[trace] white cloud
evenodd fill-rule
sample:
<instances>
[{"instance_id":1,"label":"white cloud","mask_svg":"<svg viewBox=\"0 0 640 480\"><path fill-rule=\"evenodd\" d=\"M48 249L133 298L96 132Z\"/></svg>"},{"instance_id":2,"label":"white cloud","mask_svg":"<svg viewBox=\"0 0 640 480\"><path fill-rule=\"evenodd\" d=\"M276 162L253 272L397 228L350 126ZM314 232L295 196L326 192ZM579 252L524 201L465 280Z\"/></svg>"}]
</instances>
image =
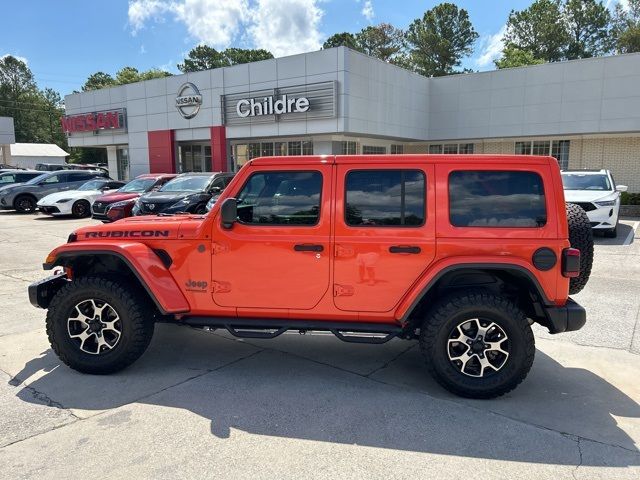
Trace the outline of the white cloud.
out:
<instances>
[{"instance_id":1,"label":"white cloud","mask_svg":"<svg viewBox=\"0 0 640 480\"><path fill-rule=\"evenodd\" d=\"M146 49L143 43L140 47L139 52L139 53L143 55L146 54Z\"/></svg>"},{"instance_id":2,"label":"white cloud","mask_svg":"<svg viewBox=\"0 0 640 480\"><path fill-rule=\"evenodd\" d=\"M481 53L479 57L475 60L475 64L480 68L490 66L492 62L500 57L504 46L503 40L506 30L506 25L504 25L496 34L484 36L480 39Z\"/></svg>"},{"instance_id":3,"label":"white cloud","mask_svg":"<svg viewBox=\"0 0 640 480\"><path fill-rule=\"evenodd\" d=\"M134 0L130 0L128 14L133 36L150 21L160 22L169 16L185 25L190 36L198 42L207 44L219 49L227 48L236 41L247 39L257 48L264 48L278 56L320 49L322 37L318 27L324 12L317 4L322 0Z\"/></svg>"},{"instance_id":4,"label":"white cloud","mask_svg":"<svg viewBox=\"0 0 640 480\"><path fill-rule=\"evenodd\" d=\"M257 0L257 6L252 12L251 18L252 22L248 29L249 35L255 47L267 49L277 57L321 49L323 37L319 29L321 19L324 12L318 5L318 0Z\"/></svg>"},{"instance_id":5,"label":"white cloud","mask_svg":"<svg viewBox=\"0 0 640 480\"><path fill-rule=\"evenodd\" d=\"M365 0L361 11L362 15L370 22L372 21L375 15L374 9L373 7L372 0Z\"/></svg>"}]
</instances>

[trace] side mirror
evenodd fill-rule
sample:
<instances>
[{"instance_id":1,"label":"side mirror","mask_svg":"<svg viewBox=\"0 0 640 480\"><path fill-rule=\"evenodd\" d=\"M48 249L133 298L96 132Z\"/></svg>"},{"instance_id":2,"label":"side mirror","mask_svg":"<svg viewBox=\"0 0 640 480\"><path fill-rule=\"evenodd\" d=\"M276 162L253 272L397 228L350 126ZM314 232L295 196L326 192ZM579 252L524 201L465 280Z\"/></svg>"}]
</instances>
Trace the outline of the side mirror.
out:
<instances>
[{"instance_id":1,"label":"side mirror","mask_svg":"<svg viewBox=\"0 0 640 480\"><path fill-rule=\"evenodd\" d=\"M233 225L237 220L237 200L234 198L228 198L222 203L221 208L221 218L223 228L228 229L232 229Z\"/></svg>"},{"instance_id":2,"label":"side mirror","mask_svg":"<svg viewBox=\"0 0 640 480\"><path fill-rule=\"evenodd\" d=\"M628 190L628 186L624 185L617 185L616 187L616 191L621 192L626 192Z\"/></svg>"}]
</instances>

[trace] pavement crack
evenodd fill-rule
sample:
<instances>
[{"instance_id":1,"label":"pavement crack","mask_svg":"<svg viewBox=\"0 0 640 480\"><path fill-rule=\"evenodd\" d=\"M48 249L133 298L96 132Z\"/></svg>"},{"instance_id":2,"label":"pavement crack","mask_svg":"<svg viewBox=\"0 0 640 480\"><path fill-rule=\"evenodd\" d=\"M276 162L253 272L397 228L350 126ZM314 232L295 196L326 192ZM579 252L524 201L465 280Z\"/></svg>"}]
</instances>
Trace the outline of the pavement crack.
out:
<instances>
[{"instance_id":1,"label":"pavement crack","mask_svg":"<svg viewBox=\"0 0 640 480\"><path fill-rule=\"evenodd\" d=\"M577 472L579 468L583 465L583 454L581 446L581 438L577 436L576 440L578 453L579 455L579 462L578 464L572 472L572 475L575 480L578 480L577 476Z\"/></svg>"},{"instance_id":2,"label":"pavement crack","mask_svg":"<svg viewBox=\"0 0 640 480\"><path fill-rule=\"evenodd\" d=\"M418 345L412 344L407 348L403 350L379 367L375 369L366 375L363 375L367 378L369 378L376 373L388 367L388 366L410 350L416 347Z\"/></svg>"}]
</instances>

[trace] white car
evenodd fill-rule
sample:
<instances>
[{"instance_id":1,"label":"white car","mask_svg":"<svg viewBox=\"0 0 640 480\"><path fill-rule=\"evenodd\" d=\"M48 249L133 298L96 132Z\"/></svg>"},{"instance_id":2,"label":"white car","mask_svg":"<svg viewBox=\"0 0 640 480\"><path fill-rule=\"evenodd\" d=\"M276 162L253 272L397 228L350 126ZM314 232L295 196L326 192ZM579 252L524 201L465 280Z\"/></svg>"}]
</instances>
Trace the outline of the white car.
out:
<instances>
[{"instance_id":1,"label":"white car","mask_svg":"<svg viewBox=\"0 0 640 480\"><path fill-rule=\"evenodd\" d=\"M36 203L41 212L49 215L58 216L71 215L77 218L81 218L91 215L91 206L97 197L103 195L106 191L118 189L125 185L125 182L116 181L104 178L106 179L95 179L88 181L82 185L76 190L70 190L54 193L46 196Z\"/></svg>"},{"instance_id":2,"label":"white car","mask_svg":"<svg viewBox=\"0 0 640 480\"><path fill-rule=\"evenodd\" d=\"M617 229L620 204L620 192L627 192L627 186L623 185L616 186L610 170L590 170L562 171L562 178L566 202L577 204L585 210L594 230L603 232L606 237L615 238L617 234Z\"/></svg>"}]
</instances>

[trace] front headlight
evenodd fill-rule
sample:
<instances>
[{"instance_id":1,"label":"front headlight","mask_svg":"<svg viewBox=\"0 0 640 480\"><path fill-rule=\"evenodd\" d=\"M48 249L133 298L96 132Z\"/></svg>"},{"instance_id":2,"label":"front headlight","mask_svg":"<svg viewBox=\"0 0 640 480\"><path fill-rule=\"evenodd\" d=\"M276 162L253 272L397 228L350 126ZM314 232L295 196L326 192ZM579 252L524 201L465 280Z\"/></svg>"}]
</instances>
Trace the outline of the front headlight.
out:
<instances>
[{"instance_id":1,"label":"front headlight","mask_svg":"<svg viewBox=\"0 0 640 480\"><path fill-rule=\"evenodd\" d=\"M604 207L613 206L616 204L616 200L610 200L608 201L599 201L593 202L597 205L601 207Z\"/></svg>"},{"instance_id":2,"label":"front headlight","mask_svg":"<svg viewBox=\"0 0 640 480\"><path fill-rule=\"evenodd\" d=\"M132 209L132 215L135 216L139 215L140 211L140 200L138 199L136 199L134 205Z\"/></svg>"},{"instance_id":3,"label":"front headlight","mask_svg":"<svg viewBox=\"0 0 640 480\"><path fill-rule=\"evenodd\" d=\"M60 204L61 203L65 203L70 201L73 199L68 198L65 198L61 199L55 202L56 203Z\"/></svg>"},{"instance_id":4,"label":"front headlight","mask_svg":"<svg viewBox=\"0 0 640 480\"><path fill-rule=\"evenodd\" d=\"M135 205L138 202L134 199L129 199L131 200L127 200L116 202L108 206L108 208L115 208L124 207L133 204Z\"/></svg>"}]
</instances>

